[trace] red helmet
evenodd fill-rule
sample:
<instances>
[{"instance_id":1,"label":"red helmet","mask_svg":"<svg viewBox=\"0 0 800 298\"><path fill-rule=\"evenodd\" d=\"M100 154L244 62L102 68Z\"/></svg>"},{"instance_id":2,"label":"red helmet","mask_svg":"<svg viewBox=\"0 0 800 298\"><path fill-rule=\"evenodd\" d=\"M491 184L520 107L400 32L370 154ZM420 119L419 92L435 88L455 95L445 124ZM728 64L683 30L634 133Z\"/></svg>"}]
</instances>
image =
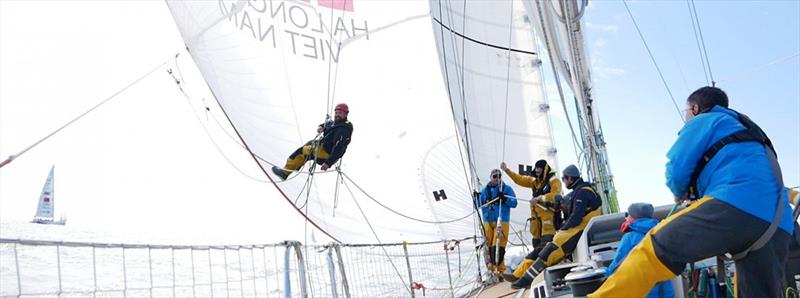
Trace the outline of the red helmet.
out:
<instances>
[{"instance_id":1,"label":"red helmet","mask_svg":"<svg viewBox=\"0 0 800 298\"><path fill-rule=\"evenodd\" d=\"M349 114L349 108L347 104L343 103L340 103L336 105L334 111L339 110L345 113L345 114Z\"/></svg>"}]
</instances>

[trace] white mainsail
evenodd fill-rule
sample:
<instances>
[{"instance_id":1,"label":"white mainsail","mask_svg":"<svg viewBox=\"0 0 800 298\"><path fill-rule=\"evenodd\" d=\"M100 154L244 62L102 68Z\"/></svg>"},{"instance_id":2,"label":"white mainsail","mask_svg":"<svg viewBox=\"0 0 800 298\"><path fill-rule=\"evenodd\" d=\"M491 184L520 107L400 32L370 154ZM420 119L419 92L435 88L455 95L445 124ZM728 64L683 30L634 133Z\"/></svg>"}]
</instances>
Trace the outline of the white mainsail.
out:
<instances>
[{"instance_id":1,"label":"white mainsail","mask_svg":"<svg viewBox=\"0 0 800 298\"><path fill-rule=\"evenodd\" d=\"M261 167L288 201L322 230L342 242L415 241L450 239L472 236L477 233L471 195L472 187L450 113L451 109L439 70L435 41L431 29L428 3L420 1L362 1L340 0L280 1L221 1L171 1L167 2L188 49L215 98L243 142ZM268 169L273 165L282 166L290 153L315 136L317 127L338 102L346 102L350 107L349 120L355 125L352 140L341 163L341 176L335 171L308 173L310 163L286 181L280 183Z\"/></svg>"},{"instance_id":2,"label":"white mainsail","mask_svg":"<svg viewBox=\"0 0 800 298\"><path fill-rule=\"evenodd\" d=\"M442 74L447 84L454 117L461 137L470 153L470 162L479 188L487 183L491 169L499 168L504 161L511 170L526 172L536 160L545 159L554 168L558 169L548 113L549 107L544 96L541 63L531 21L527 14L521 1L441 1L431 0L430 5ZM511 214L512 242L529 241L531 236L525 227L529 205L521 203ZM519 200L528 201L532 190L519 187L509 179L505 179L506 183L513 186Z\"/></svg>"},{"instance_id":3,"label":"white mainsail","mask_svg":"<svg viewBox=\"0 0 800 298\"><path fill-rule=\"evenodd\" d=\"M34 217L34 222L46 222L53 221L54 217L54 166L52 166L39 198L36 213Z\"/></svg>"}]
</instances>

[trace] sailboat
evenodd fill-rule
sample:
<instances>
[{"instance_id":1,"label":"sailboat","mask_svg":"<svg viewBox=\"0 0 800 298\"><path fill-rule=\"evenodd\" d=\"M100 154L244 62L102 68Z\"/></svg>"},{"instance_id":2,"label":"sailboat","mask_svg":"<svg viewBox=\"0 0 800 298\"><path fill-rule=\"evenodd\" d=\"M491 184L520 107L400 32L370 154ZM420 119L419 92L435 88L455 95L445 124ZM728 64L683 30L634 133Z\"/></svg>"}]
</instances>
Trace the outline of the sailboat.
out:
<instances>
[{"instance_id":1,"label":"sailboat","mask_svg":"<svg viewBox=\"0 0 800 298\"><path fill-rule=\"evenodd\" d=\"M383 243L391 241L439 241L451 239L476 239L476 252L485 248L472 193L485 185L490 171L504 161L523 172L538 158L558 167L542 79L543 65L539 49L551 51L554 44L543 44L534 33L540 19L539 11L524 1L405 1L397 2L337 0L287 1L219 1L166 1L190 55L238 139L262 171L291 206L329 240L340 243ZM293 150L314 137L317 127L340 101L348 103L355 134L343 160L329 171L319 171L312 162L282 182L268 170L281 165ZM575 92L586 115L583 123L586 166L602 191L606 213L616 212L613 185L606 177L607 165L596 160L604 155L597 119L592 117L590 93ZM512 212L510 245L525 247L531 243L526 224L529 205ZM566 74L573 90L588 90L589 78L586 57L571 56L568 62L579 69L558 68ZM453 295L464 295L493 281L478 261L462 270L477 278ZM418 283L399 274L407 288ZM514 186L521 195L527 191ZM567 1L577 8L577 1Z\"/></svg>"},{"instance_id":2,"label":"sailboat","mask_svg":"<svg viewBox=\"0 0 800 298\"><path fill-rule=\"evenodd\" d=\"M58 220L54 220L55 205L54 196L55 198L54 185L54 166L52 166L50 170L38 200L37 210L31 223L46 224L65 225L67 219L63 217Z\"/></svg>"}]
</instances>

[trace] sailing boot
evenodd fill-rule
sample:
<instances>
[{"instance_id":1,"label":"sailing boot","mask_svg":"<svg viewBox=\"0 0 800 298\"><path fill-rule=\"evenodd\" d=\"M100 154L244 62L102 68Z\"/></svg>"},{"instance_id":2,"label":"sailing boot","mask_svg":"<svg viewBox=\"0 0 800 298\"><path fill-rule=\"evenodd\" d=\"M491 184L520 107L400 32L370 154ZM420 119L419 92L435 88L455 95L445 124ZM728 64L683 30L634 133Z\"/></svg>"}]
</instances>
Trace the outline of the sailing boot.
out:
<instances>
[{"instance_id":1,"label":"sailing boot","mask_svg":"<svg viewBox=\"0 0 800 298\"><path fill-rule=\"evenodd\" d=\"M489 266L488 264L489 270L490 272L494 272L496 269L496 263L497 265L496 258L496 247L494 246L490 246L489 248L488 246L489 252Z\"/></svg>"},{"instance_id":2,"label":"sailing boot","mask_svg":"<svg viewBox=\"0 0 800 298\"><path fill-rule=\"evenodd\" d=\"M540 273L544 271L546 267L542 259L537 259L531 267L527 270L523 276L510 286L514 289L530 288L532 282Z\"/></svg>"},{"instance_id":3,"label":"sailing boot","mask_svg":"<svg viewBox=\"0 0 800 298\"><path fill-rule=\"evenodd\" d=\"M272 172L282 180L286 180L288 176L288 173L283 169L279 167L275 166L272 167Z\"/></svg>"},{"instance_id":4,"label":"sailing boot","mask_svg":"<svg viewBox=\"0 0 800 298\"><path fill-rule=\"evenodd\" d=\"M506 268L504 263L505 247L501 247L503 246L499 247L499 254L497 258L498 270L500 274L504 274Z\"/></svg>"}]
</instances>

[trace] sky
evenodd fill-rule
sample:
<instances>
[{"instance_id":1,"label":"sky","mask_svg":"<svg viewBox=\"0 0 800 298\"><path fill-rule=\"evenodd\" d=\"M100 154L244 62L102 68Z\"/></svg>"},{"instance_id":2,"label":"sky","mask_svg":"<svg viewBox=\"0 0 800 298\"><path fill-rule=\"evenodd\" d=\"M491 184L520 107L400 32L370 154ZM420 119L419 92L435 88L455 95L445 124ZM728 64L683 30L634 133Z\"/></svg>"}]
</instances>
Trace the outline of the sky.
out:
<instances>
[{"instance_id":1,"label":"sky","mask_svg":"<svg viewBox=\"0 0 800 298\"><path fill-rule=\"evenodd\" d=\"M665 156L683 124L621 1L591 1L585 15L587 44L594 72L594 95L597 101L603 130L608 146L609 159L619 196L620 208L626 208L630 203L641 201L657 204L670 204L673 196L664 185ZM694 1L713 76L718 86L728 94L731 108L748 115L764 129L774 143L782 169L786 186L800 186L800 1ZM630 1L629 6L651 50L680 109L685 109L685 100L692 91L707 85L693 31L688 7L686 1ZM786 57L794 57L768 67L761 66Z\"/></svg>"},{"instance_id":2,"label":"sky","mask_svg":"<svg viewBox=\"0 0 800 298\"><path fill-rule=\"evenodd\" d=\"M25 221L33 217L37 199L51 164L56 166L56 214L67 213L70 225L118 232L180 237L201 242L273 242L302 236L303 222L271 185L250 178L263 179L251 157L228 142L218 142L227 138L218 128L206 133L201 123L208 123L199 106L182 95L165 69L176 67L170 59L184 47L164 1L4 1L0 1L0 157L18 153L92 106L120 90L165 61L169 63L85 117L45 141L0 170L0 221ZM621 1L591 1L584 18L586 41L594 76L594 92L621 207L639 201L662 205L671 203L672 197L664 185L665 155L683 125ZM800 57L800 1L695 1L714 78L731 98L731 107L751 116L769 134L777 149L787 186L800 185ZM636 1L628 3L681 110L690 91L706 84L685 1ZM576 162L552 78L547 83L561 167ZM181 71L190 75L194 67L182 55ZM766 63L794 55L783 62L761 68Z\"/></svg>"},{"instance_id":3,"label":"sky","mask_svg":"<svg viewBox=\"0 0 800 298\"><path fill-rule=\"evenodd\" d=\"M38 198L50 167L55 164L56 215L66 213L69 226L162 238L177 237L199 243L269 243L289 239L302 240L303 222L270 184L252 180L261 172L245 150L232 148L224 133L211 131L211 138L203 131L204 116L181 94L166 70L170 66L163 67L67 128L43 142L0 170L0 219L7 221L28 221L34 216ZM7 1L0 1L0 150L2 158L19 152L169 59L184 48L182 41L164 1L95 1L85 2ZM190 75L193 64L184 59L180 70ZM223 147L224 156L215 148L212 138Z\"/></svg>"}]
</instances>

